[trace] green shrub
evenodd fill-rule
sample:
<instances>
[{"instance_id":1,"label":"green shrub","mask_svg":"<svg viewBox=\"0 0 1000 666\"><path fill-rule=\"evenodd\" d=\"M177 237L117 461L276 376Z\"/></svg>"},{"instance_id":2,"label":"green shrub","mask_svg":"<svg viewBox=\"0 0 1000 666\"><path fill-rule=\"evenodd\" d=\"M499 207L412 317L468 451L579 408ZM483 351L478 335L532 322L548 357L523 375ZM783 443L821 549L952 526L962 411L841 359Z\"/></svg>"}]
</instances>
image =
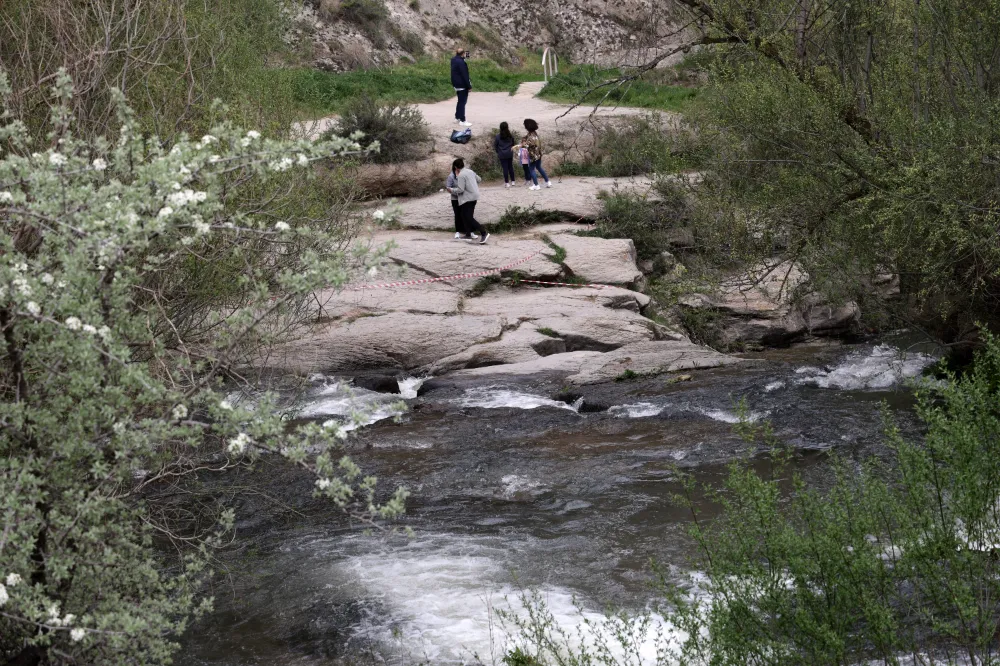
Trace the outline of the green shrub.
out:
<instances>
[{"instance_id":1,"label":"green shrub","mask_svg":"<svg viewBox=\"0 0 1000 666\"><path fill-rule=\"evenodd\" d=\"M592 105L600 103L606 106L625 106L672 111L682 111L698 94L698 88L665 85L644 78L621 85L607 85L622 75L619 69L604 69L591 66L579 66L553 77L541 92L540 97L558 102Z\"/></svg>"},{"instance_id":2,"label":"green shrub","mask_svg":"<svg viewBox=\"0 0 1000 666\"><path fill-rule=\"evenodd\" d=\"M696 167L698 162L697 147L686 132L668 128L663 117L658 112L647 116L626 118L598 129L592 156L583 163L562 163L558 173L566 175L608 177L627 177L658 173L664 174L677 172Z\"/></svg>"},{"instance_id":3,"label":"green shrub","mask_svg":"<svg viewBox=\"0 0 1000 666\"><path fill-rule=\"evenodd\" d=\"M429 140L428 127L419 111L414 106L381 101L366 95L349 103L338 120L332 133L344 136L349 136L359 133L363 134L366 142L379 141L379 152L371 156L372 161L379 163L392 163L418 158L421 145Z\"/></svg>"},{"instance_id":4,"label":"green shrub","mask_svg":"<svg viewBox=\"0 0 1000 666\"><path fill-rule=\"evenodd\" d=\"M686 225L692 213L689 197L683 186L672 180L664 179L659 182L660 198L645 196L629 190L616 190L602 199L602 209L594 229L590 234L605 238L629 238L633 240L640 258L650 259L660 252L669 249L673 230Z\"/></svg>"},{"instance_id":5,"label":"green shrub","mask_svg":"<svg viewBox=\"0 0 1000 666\"><path fill-rule=\"evenodd\" d=\"M392 30L393 35L401 48L409 54L415 57L423 55L425 51L425 45L422 37L417 33L400 29L394 24Z\"/></svg>"},{"instance_id":6,"label":"green shrub","mask_svg":"<svg viewBox=\"0 0 1000 666\"><path fill-rule=\"evenodd\" d=\"M564 220L565 215L557 211L545 209L539 209L535 203L528 207L513 205L507 207L499 219L492 227L494 232L499 233L518 230L542 224L556 223Z\"/></svg>"},{"instance_id":7,"label":"green shrub","mask_svg":"<svg viewBox=\"0 0 1000 666\"><path fill-rule=\"evenodd\" d=\"M381 48L385 46L386 42L384 34L389 16L389 11L383 0L344 0L340 6L338 13L341 19L357 26L361 31L376 47Z\"/></svg>"}]
</instances>

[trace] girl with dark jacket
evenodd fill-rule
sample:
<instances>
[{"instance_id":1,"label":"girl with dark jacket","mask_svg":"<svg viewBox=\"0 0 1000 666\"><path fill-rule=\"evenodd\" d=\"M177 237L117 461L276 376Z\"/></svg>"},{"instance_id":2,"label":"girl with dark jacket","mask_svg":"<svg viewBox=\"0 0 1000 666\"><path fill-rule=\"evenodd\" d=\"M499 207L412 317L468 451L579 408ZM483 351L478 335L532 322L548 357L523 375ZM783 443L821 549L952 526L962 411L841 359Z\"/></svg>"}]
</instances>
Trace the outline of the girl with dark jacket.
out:
<instances>
[{"instance_id":1,"label":"girl with dark jacket","mask_svg":"<svg viewBox=\"0 0 1000 666\"><path fill-rule=\"evenodd\" d=\"M513 166L513 150L515 141L507 122L501 122L499 132L494 139L493 146L501 165L506 189L511 187L516 183Z\"/></svg>"}]
</instances>

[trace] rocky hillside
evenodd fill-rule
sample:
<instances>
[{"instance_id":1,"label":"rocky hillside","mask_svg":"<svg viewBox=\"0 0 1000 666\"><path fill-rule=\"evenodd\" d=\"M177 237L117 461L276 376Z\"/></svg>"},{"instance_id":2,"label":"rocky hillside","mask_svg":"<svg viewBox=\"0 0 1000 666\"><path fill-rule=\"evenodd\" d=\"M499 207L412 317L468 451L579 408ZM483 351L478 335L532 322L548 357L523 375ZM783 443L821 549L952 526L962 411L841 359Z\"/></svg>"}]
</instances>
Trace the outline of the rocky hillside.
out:
<instances>
[{"instance_id":1,"label":"rocky hillside","mask_svg":"<svg viewBox=\"0 0 1000 666\"><path fill-rule=\"evenodd\" d=\"M553 47L563 56L578 62L618 63L625 61L643 61L653 44L664 45L664 36L672 31L670 0L547 0L543 2L516 0L500 3L489 0L302 0L303 4L296 4L296 21L288 40L307 54L307 58L318 68L334 71L389 64L426 54L434 55L451 51L456 43L464 44L473 51L489 55L499 61L516 59L518 49Z\"/></svg>"}]
</instances>

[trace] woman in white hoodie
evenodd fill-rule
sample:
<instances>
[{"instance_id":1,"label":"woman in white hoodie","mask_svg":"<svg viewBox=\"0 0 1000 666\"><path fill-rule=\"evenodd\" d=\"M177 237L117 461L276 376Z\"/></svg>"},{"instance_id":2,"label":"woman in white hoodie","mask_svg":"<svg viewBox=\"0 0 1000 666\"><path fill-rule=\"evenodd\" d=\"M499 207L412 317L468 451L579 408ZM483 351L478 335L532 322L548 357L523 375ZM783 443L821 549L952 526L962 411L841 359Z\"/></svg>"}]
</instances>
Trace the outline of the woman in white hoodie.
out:
<instances>
[{"instance_id":1,"label":"woman in white hoodie","mask_svg":"<svg viewBox=\"0 0 1000 666\"><path fill-rule=\"evenodd\" d=\"M464 159L458 158L453 162L452 171L455 176L455 183L448 191L458 196L459 210L463 224L463 230L466 234L477 233L479 237L479 244L485 244L490 236L474 216L474 210L479 197L479 190L478 185L482 179L473 171L465 167Z\"/></svg>"}]
</instances>

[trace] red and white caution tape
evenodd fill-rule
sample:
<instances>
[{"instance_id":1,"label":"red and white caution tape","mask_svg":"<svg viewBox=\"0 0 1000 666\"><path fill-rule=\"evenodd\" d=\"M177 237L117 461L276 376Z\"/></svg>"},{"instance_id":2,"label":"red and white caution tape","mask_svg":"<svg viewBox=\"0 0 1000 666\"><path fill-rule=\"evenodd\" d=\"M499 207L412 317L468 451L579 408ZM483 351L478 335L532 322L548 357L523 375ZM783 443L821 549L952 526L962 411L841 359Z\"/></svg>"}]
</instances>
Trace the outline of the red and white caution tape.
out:
<instances>
[{"instance_id":1,"label":"red and white caution tape","mask_svg":"<svg viewBox=\"0 0 1000 666\"><path fill-rule=\"evenodd\" d=\"M389 283L375 284L367 284L348 287L344 290L353 291L368 290L390 288L445 281L477 277L483 277L500 273L515 267L528 261L542 251L538 251L517 261L502 267L480 272L459 274L439 277Z\"/></svg>"},{"instance_id":2,"label":"red and white caution tape","mask_svg":"<svg viewBox=\"0 0 1000 666\"><path fill-rule=\"evenodd\" d=\"M520 279L519 282L556 286L581 287L598 288L613 288L613 285L593 284L564 283L522 279Z\"/></svg>"}]
</instances>

